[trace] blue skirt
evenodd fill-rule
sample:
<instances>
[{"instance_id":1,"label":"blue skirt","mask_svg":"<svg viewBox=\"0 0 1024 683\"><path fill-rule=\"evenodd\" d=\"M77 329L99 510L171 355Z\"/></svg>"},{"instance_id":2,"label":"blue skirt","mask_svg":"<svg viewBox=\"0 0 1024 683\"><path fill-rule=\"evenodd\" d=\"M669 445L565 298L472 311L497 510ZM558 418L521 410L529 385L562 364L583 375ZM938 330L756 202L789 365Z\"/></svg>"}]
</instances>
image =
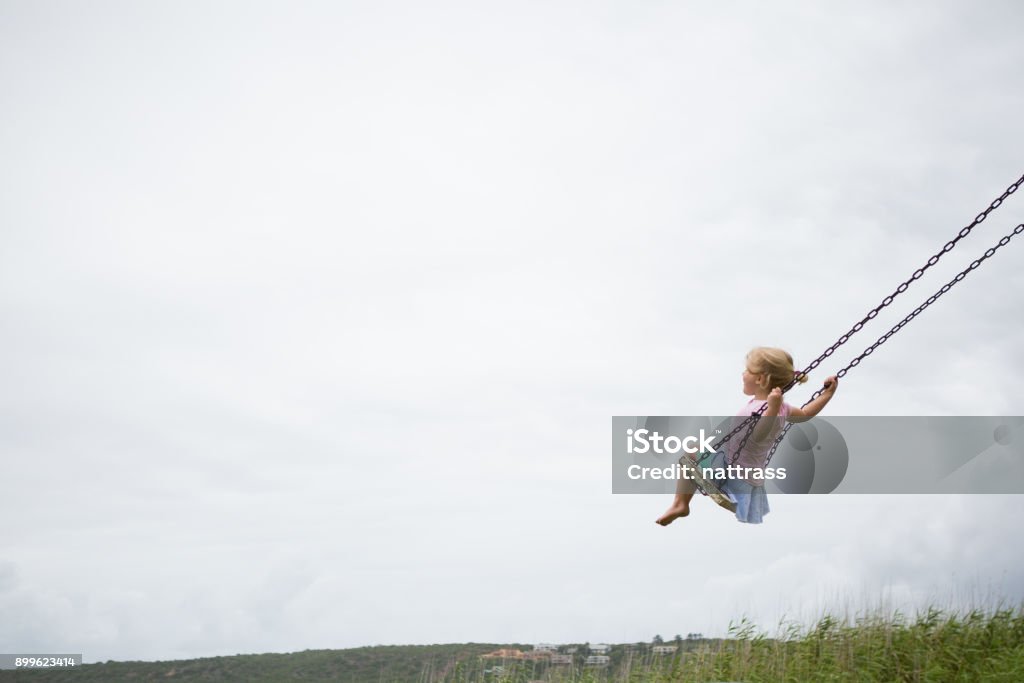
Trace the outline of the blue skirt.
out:
<instances>
[{"instance_id":1,"label":"blue skirt","mask_svg":"<svg viewBox=\"0 0 1024 683\"><path fill-rule=\"evenodd\" d=\"M720 490L736 504L736 518L741 522L755 524L762 523L764 515L768 514L770 510L768 499L764 486L754 486L741 479L729 479L719 484Z\"/></svg>"},{"instance_id":2,"label":"blue skirt","mask_svg":"<svg viewBox=\"0 0 1024 683\"><path fill-rule=\"evenodd\" d=\"M724 479L715 482L721 492L736 504L735 516L739 522L757 524L763 523L763 517L770 512L767 494L763 486L754 486L742 479ZM723 468L728 466L724 453L719 452L710 457L710 460L704 458L711 454L701 454L699 467Z\"/></svg>"}]
</instances>

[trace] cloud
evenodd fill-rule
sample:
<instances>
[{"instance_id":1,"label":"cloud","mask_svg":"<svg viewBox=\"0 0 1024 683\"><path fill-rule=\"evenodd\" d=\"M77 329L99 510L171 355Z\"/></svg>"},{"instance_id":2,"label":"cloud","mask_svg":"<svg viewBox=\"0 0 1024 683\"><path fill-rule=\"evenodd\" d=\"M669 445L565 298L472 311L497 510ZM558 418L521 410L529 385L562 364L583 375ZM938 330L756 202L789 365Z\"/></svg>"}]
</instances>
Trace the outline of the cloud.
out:
<instances>
[{"instance_id":1,"label":"cloud","mask_svg":"<svg viewBox=\"0 0 1024 683\"><path fill-rule=\"evenodd\" d=\"M1016 6L810 8L800 2L726 9L661 5L592 7L571 3L479 6L223 4L210 8L8 5L0 22L0 84L5 92L0 177L0 323L3 327L2 510L22 521L4 530L0 583L7 650L82 650L90 661L443 640L637 640L658 632L721 631L740 610L770 616L819 604L839 591L885 589L905 603L978 585L1020 599L1019 552L1007 542L1015 499L778 499L765 527L746 530L713 509L696 512L683 531L651 524L667 500L607 495L608 417L735 411L743 356L755 344L781 345L809 363L1021 174L1014 147L1021 47L1012 29ZM1013 414L1023 397L1013 369L1022 334L1014 242L848 375L832 408L845 414ZM824 379L1019 221L1019 193L811 378Z\"/></svg>"}]
</instances>

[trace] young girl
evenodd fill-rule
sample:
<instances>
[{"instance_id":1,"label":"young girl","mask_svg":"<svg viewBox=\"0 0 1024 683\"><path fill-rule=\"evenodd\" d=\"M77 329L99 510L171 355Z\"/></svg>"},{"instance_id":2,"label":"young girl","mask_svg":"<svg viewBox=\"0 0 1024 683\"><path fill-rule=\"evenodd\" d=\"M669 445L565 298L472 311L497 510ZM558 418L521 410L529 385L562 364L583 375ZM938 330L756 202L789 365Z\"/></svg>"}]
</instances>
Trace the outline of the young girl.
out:
<instances>
[{"instance_id":1,"label":"young girl","mask_svg":"<svg viewBox=\"0 0 1024 683\"><path fill-rule=\"evenodd\" d=\"M807 376L795 373L792 356L780 348L758 347L747 353L745 369L742 376L744 394L753 397L739 413L738 418L747 418L767 402L767 408L737 455L736 450L742 441L744 432L739 432L727 442L728 455L721 453L716 457L743 468L764 468L770 450L786 421L797 422L806 420L818 414L831 399L838 386L837 376L831 376L825 381L823 393L803 408L795 407L783 402L781 389L795 378L800 384L807 381ZM769 508L762 479L730 479L715 482L721 490L736 506L736 516L739 521L749 523L761 523ZM673 505L655 522L664 526L689 514L689 504L696 490L696 485L691 479L679 478Z\"/></svg>"}]
</instances>

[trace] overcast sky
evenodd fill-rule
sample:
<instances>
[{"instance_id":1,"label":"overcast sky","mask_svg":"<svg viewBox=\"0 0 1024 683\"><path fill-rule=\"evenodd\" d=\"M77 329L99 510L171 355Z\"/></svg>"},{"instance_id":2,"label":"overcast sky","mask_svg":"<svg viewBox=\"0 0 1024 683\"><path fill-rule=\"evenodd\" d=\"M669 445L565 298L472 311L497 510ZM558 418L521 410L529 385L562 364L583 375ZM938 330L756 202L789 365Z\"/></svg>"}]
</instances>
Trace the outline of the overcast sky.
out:
<instances>
[{"instance_id":1,"label":"overcast sky","mask_svg":"<svg viewBox=\"0 0 1024 683\"><path fill-rule=\"evenodd\" d=\"M86 660L161 659L398 643L635 641L696 631L718 635L743 614L763 624L835 610L1024 600L1019 496L773 496L765 525L747 527L701 499L690 517L664 529L653 523L671 497L611 495L611 415L728 415L740 409L743 356L755 344L781 345L806 365L1024 172L1019 123L1024 100L1020 3L242 2L0 2L0 515L0 652L82 652ZM850 374L827 410L842 415L1020 415L1024 247L1013 243ZM922 280L793 395L795 402L1024 218L1024 191L1013 197Z\"/></svg>"}]
</instances>

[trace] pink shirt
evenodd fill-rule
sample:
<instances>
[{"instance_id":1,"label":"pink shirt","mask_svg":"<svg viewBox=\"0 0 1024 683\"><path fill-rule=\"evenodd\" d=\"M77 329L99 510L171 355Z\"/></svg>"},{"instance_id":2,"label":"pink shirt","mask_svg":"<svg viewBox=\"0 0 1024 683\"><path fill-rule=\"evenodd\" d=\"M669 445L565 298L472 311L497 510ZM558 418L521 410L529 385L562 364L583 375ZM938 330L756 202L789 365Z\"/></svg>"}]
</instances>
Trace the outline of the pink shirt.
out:
<instances>
[{"instance_id":1,"label":"pink shirt","mask_svg":"<svg viewBox=\"0 0 1024 683\"><path fill-rule=\"evenodd\" d=\"M752 434L736 459L735 453L748 429L756 423L749 425L734 436L727 445L728 462L740 467L751 468L764 468L768 454L776 439L784 427L792 408L788 403L781 403L778 416L774 418L761 418L775 422L768 433L762 441L754 441ZM734 420L733 428L741 424L742 420L757 412L767 401L755 399L751 399ZM751 485L760 486L764 484L764 479L744 478Z\"/></svg>"}]
</instances>

